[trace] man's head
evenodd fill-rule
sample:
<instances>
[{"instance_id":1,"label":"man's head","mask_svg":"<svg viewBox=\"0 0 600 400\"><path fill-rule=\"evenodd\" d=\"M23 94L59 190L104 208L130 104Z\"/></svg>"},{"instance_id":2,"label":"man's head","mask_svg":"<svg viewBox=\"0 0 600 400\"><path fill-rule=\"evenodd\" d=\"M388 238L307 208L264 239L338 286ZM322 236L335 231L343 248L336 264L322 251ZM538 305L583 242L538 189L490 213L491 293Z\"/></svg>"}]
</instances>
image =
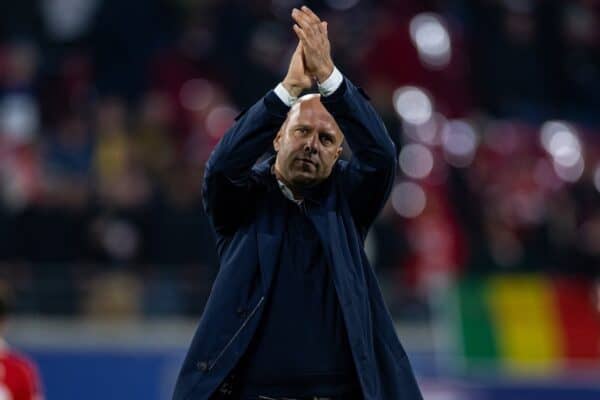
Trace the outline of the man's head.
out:
<instances>
[{"instance_id":1,"label":"man's head","mask_svg":"<svg viewBox=\"0 0 600 400\"><path fill-rule=\"evenodd\" d=\"M277 153L275 168L277 174L292 190L305 188L316 185L328 178L334 165L342 151L343 135L336 121L323 105L318 94L302 96L289 112L286 120L280 129L273 143L275 149Z\"/></svg>"}]
</instances>

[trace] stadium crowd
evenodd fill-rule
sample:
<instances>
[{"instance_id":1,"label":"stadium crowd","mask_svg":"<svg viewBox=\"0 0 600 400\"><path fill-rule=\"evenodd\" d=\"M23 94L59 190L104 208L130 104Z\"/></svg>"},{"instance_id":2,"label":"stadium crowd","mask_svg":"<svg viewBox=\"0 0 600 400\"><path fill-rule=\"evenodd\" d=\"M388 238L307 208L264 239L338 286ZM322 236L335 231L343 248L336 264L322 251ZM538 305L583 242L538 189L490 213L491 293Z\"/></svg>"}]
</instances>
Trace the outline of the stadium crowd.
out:
<instances>
[{"instance_id":1,"label":"stadium crowd","mask_svg":"<svg viewBox=\"0 0 600 400\"><path fill-rule=\"evenodd\" d=\"M295 44L288 11L299 3L293 0L222 1L110 0L24 0L0 4L0 278L7 280L17 295L16 312L51 314L197 314L201 309L217 267L213 241L202 206L200 191L204 162L235 116L281 80ZM503 271L531 271L598 276L600 245L600 6L593 0L476 0L412 1L322 0L308 3L328 19L337 67L362 85L383 117L400 153L397 184L366 245L398 314L417 318L423 314L420 301L428 290L457 276Z\"/></svg>"}]
</instances>

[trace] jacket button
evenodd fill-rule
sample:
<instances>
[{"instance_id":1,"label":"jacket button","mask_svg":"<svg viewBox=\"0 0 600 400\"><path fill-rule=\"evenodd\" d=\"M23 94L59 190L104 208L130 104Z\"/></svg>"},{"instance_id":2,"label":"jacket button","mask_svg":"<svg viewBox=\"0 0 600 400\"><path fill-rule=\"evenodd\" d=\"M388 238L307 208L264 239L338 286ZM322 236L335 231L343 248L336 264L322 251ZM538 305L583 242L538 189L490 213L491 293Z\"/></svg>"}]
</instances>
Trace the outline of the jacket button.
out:
<instances>
[{"instance_id":1,"label":"jacket button","mask_svg":"<svg viewBox=\"0 0 600 400\"><path fill-rule=\"evenodd\" d=\"M241 307L239 307L236 311L237 315L243 318L247 315L247 312L245 308Z\"/></svg>"},{"instance_id":2,"label":"jacket button","mask_svg":"<svg viewBox=\"0 0 600 400\"><path fill-rule=\"evenodd\" d=\"M206 372L208 369L208 363L203 361L198 361L196 365L197 369L202 372Z\"/></svg>"}]
</instances>

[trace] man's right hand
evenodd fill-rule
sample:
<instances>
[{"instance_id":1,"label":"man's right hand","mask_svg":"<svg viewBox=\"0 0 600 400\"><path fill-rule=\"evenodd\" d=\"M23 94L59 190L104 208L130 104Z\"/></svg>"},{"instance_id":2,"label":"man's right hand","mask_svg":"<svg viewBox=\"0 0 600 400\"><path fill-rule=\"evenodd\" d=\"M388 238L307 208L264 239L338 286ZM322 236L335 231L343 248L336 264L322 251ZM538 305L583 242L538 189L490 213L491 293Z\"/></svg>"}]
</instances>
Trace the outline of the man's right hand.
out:
<instances>
[{"instance_id":1,"label":"man's right hand","mask_svg":"<svg viewBox=\"0 0 600 400\"><path fill-rule=\"evenodd\" d=\"M311 10L307 6L302 6L300 10L295 8L292 11L292 17L296 23L293 28L303 47L305 66L308 72L317 79L318 83L323 83L333 72L335 67L331 55L330 41L328 37L327 22L323 21Z\"/></svg>"},{"instance_id":2,"label":"man's right hand","mask_svg":"<svg viewBox=\"0 0 600 400\"><path fill-rule=\"evenodd\" d=\"M282 83L283 87L287 90L290 95L298 98L303 91L312 87L313 83L311 76L307 73L304 62L302 43L299 42L296 49L293 54L290 63L287 74Z\"/></svg>"}]
</instances>

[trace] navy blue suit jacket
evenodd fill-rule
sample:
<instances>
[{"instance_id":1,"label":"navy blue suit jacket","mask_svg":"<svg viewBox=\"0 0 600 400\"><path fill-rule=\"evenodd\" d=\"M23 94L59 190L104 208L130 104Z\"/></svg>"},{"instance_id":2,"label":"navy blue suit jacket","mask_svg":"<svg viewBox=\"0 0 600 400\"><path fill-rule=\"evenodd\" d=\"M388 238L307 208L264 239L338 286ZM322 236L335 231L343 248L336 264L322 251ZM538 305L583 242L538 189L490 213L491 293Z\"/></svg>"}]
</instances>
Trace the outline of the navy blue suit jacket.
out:
<instances>
[{"instance_id":1,"label":"navy blue suit jacket","mask_svg":"<svg viewBox=\"0 0 600 400\"><path fill-rule=\"evenodd\" d=\"M214 150L206 166L203 189L204 203L216 234L220 269L176 384L173 400L193 400L208 399L222 384L246 350L259 323L275 270L282 261L278 254L286 223L284 199L273 181L270 169L273 158L255 166L256 160L271 148L273 139L284 121L289 109L272 91L239 117ZM359 381L366 400L416 400L422 398L405 352L398 339L375 277L363 249L366 233L389 195L396 169L396 150L382 122L362 91L346 79L335 93L321 99L324 105L337 121L353 153L350 162L339 160L313 202L307 202L307 214L318 234L328 261L344 319Z\"/></svg>"}]
</instances>

